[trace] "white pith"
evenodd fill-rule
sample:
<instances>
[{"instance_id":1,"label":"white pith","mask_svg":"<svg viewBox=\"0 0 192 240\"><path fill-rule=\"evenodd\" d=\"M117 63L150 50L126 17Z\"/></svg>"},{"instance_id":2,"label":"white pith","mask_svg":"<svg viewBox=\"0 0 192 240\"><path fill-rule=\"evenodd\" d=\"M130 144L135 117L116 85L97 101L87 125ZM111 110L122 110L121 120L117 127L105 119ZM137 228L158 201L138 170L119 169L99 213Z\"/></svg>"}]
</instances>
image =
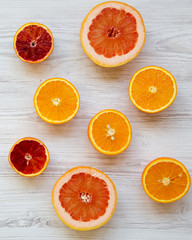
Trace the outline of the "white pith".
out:
<instances>
[{"instance_id":1,"label":"white pith","mask_svg":"<svg viewBox=\"0 0 192 240\"><path fill-rule=\"evenodd\" d=\"M87 15L86 20L87 21L84 21L82 25L81 38L82 45L84 49L88 56L92 58L92 60L104 66L113 66L120 65L127 62L129 60L133 59L140 51L145 41L145 28L140 14L130 6L123 3L117 2L107 2L97 6ZM136 18L137 24L138 40L133 50L132 50L128 53L120 56L116 55L116 56L111 58L107 58L102 55L97 54L94 49L90 44L90 42L87 35L88 35L90 25L92 24L92 20L106 7L115 8L119 10L125 10L125 12L129 12L130 13Z\"/></svg>"},{"instance_id":2,"label":"white pith","mask_svg":"<svg viewBox=\"0 0 192 240\"><path fill-rule=\"evenodd\" d=\"M86 230L96 228L109 220L113 213L116 205L116 191L114 186L107 176L106 176L101 172L96 169L84 167L80 168L74 168L74 170L70 171L65 174L65 177L59 179L57 182L53 191L53 204L56 211L59 216L64 223L72 228L80 230ZM59 200L59 193L62 186L71 179L72 175L76 174L81 172L86 173L104 180L106 183L108 187L109 193L110 198L108 202L108 206L104 215L99 217L98 219L89 221L89 222L78 221L73 219L69 213L65 211L65 210L61 205L60 201Z\"/></svg>"}]
</instances>

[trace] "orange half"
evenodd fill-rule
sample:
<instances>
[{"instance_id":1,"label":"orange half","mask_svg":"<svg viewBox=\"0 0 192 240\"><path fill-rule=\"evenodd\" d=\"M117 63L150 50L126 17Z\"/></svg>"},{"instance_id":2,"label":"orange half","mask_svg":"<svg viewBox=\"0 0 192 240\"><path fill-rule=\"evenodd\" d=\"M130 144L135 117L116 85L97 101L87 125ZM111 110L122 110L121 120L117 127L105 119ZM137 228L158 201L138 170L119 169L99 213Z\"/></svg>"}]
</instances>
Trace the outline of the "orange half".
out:
<instances>
[{"instance_id":1,"label":"orange half","mask_svg":"<svg viewBox=\"0 0 192 240\"><path fill-rule=\"evenodd\" d=\"M174 159L168 158L158 158L147 165L143 172L142 178L142 182L144 190L149 197L154 200L158 202L165 203L173 202L183 197L188 191L190 187L191 179L188 171L184 165L180 162Z\"/></svg>"},{"instance_id":2,"label":"orange half","mask_svg":"<svg viewBox=\"0 0 192 240\"><path fill-rule=\"evenodd\" d=\"M74 86L73 85L73 84L66 80L61 78L53 78L47 80L40 85L37 90L34 97L34 104L36 111L40 118L49 123L55 124L59 124L67 122L73 118L77 113L80 105L80 98L78 92Z\"/></svg>"},{"instance_id":3,"label":"orange half","mask_svg":"<svg viewBox=\"0 0 192 240\"><path fill-rule=\"evenodd\" d=\"M14 46L15 51L18 57L22 60L26 62L33 63L38 63L43 61L49 57L53 50L54 45L54 41L53 36L51 32L45 25L38 23L28 23L19 28L15 35L13 44Z\"/></svg>"},{"instance_id":4,"label":"orange half","mask_svg":"<svg viewBox=\"0 0 192 240\"><path fill-rule=\"evenodd\" d=\"M104 173L94 168L88 167L77 167L71 169L64 174L56 183L53 189L52 198L53 206L57 214L62 221L69 227L76 230L84 231L98 228L105 224L112 216L114 212L116 207L117 197L115 186L110 178Z\"/></svg>"},{"instance_id":5,"label":"orange half","mask_svg":"<svg viewBox=\"0 0 192 240\"><path fill-rule=\"evenodd\" d=\"M19 140L13 145L9 153L8 159L11 166L17 173L23 176L28 177L32 177L40 175L45 169L47 167L49 160L49 154L48 150L44 144L39 140L35 138L27 137Z\"/></svg>"},{"instance_id":6,"label":"orange half","mask_svg":"<svg viewBox=\"0 0 192 240\"><path fill-rule=\"evenodd\" d=\"M95 115L90 122L88 129L88 134L90 141L95 148L95 149L104 154L110 155L114 155L122 153L129 145L131 141L132 133L131 126L128 120L125 115L120 112L116 110L108 109L109 110L104 110Z\"/></svg>"},{"instance_id":7,"label":"orange half","mask_svg":"<svg viewBox=\"0 0 192 240\"><path fill-rule=\"evenodd\" d=\"M144 112L151 113L156 113L161 111L165 109L171 105L175 99L177 94L177 87L175 79L168 71L160 67L154 66L148 66L137 71L133 76L130 82L129 87L129 95L132 102L138 109Z\"/></svg>"}]
</instances>

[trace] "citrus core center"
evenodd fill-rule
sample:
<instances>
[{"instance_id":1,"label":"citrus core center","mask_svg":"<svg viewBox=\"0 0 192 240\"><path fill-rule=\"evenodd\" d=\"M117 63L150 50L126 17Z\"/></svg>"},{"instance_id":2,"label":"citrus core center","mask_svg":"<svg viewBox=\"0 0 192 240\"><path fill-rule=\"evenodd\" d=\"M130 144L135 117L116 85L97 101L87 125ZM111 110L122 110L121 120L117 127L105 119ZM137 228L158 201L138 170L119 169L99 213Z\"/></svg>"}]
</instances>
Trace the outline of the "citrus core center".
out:
<instances>
[{"instance_id":1,"label":"citrus core center","mask_svg":"<svg viewBox=\"0 0 192 240\"><path fill-rule=\"evenodd\" d=\"M37 41L33 40L30 45L32 46L30 47L35 47L36 46L36 42Z\"/></svg>"},{"instance_id":2,"label":"citrus core center","mask_svg":"<svg viewBox=\"0 0 192 240\"><path fill-rule=\"evenodd\" d=\"M89 193L82 192L81 194L80 192L80 197L81 201L86 203L90 203L91 199L91 195L90 197Z\"/></svg>"},{"instance_id":3,"label":"citrus core center","mask_svg":"<svg viewBox=\"0 0 192 240\"><path fill-rule=\"evenodd\" d=\"M112 27L110 28L109 28L107 32L107 36L110 38L114 38L118 36L120 34L119 30L118 30L113 27Z\"/></svg>"},{"instance_id":4,"label":"citrus core center","mask_svg":"<svg viewBox=\"0 0 192 240\"><path fill-rule=\"evenodd\" d=\"M28 153L25 154L25 158L28 162L29 161L32 159L32 156Z\"/></svg>"},{"instance_id":5,"label":"citrus core center","mask_svg":"<svg viewBox=\"0 0 192 240\"><path fill-rule=\"evenodd\" d=\"M164 186L168 186L170 182L170 179L166 177L162 179L162 184L163 182Z\"/></svg>"},{"instance_id":6,"label":"citrus core center","mask_svg":"<svg viewBox=\"0 0 192 240\"><path fill-rule=\"evenodd\" d=\"M157 92L157 88L154 86L150 86L149 88L149 92L153 94Z\"/></svg>"},{"instance_id":7,"label":"citrus core center","mask_svg":"<svg viewBox=\"0 0 192 240\"><path fill-rule=\"evenodd\" d=\"M115 129L111 128L109 124L108 123L106 130L107 133L106 136L111 138L112 142L113 141L116 139L114 137L115 133Z\"/></svg>"},{"instance_id":8,"label":"citrus core center","mask_svg":"<svg viewBox=\"0 0 192 240\"><path fill-rule=\"evenodd\" d=\"M54 98L53 100L52 98L52 103L56 106L58 106L59 105L61 100L58 98Z\"/></svg>"}]
</instances>

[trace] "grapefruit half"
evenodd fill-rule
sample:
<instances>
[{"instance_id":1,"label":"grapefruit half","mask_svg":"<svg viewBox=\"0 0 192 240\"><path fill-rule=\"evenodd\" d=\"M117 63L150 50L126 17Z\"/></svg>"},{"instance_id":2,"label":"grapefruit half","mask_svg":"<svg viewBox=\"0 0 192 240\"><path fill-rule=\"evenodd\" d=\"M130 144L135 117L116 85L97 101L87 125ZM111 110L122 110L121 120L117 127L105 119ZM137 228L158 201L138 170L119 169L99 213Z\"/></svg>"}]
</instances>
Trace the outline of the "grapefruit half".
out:
<instances>
[{"instance_id":1,"label":"grapefruit half","mask_svg":"<svg viewBox=\"0 0 192 240\"><path fill-rule=\"evenodd\" d=\"M92 60L97 64L104 67L114 67L122 65L132 60L138 55L145 43L146 33L144 23L142 17L138 11L132 7L123 2L109 1L100 4L94 7L88 14L85 18L82 24L81 29L80 37L82 46L85 52L88 56Z\"/></svg>"},{"instance_id":2,"label":"grapefruit half","mask_svg":"<svg viewBox=\"0 0 192 240\"><path fill-rule=\"evenodd\" d=\"M117 196L115 187L111 179L104 173L94 168L88 167L76 167L68 171L61 177L59 179L54 186L52 196L53 206L57 214L62 221L69 227L73 229L82 231L94 229L98 228L105 224L112 216L116 208Z\"/></svg>"}]
</instances>

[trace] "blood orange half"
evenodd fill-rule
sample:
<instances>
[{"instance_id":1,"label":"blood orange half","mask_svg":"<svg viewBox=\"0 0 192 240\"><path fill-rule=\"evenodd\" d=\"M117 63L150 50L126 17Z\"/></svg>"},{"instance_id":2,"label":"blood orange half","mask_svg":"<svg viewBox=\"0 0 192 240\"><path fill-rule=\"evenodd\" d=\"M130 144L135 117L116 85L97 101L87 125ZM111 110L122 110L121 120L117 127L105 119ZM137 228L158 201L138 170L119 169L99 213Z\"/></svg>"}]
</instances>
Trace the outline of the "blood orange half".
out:
<instances>
[{"instance_id":1,"label":"blood orange half","mask_svg":"<svg viewBox=\"0 0 192 240\"><path fill-rule=\"evenodd\" d=\"M20 59L26 62L33 63L38 63L44 61L50 55L52 51L54 46L54 42L52 33L51 32L47 27L42 24L38 23L28 23L19 28L19 29L16 33L14 39L14 48L17 55Z\"/></svg>"},{"instance_id":2,"label":"blood orange half","mask_svg":"<svg viewBox=\"0 0 192 240\"><path fill-rule=\"evenodd\" d=\"M66 172L56 183L53 190L52 197L53 202L53 206L57 214L62 221L68 226L73 229L82 231L94 229L98 228L105 224L112 216L115 210L116 206L117 196L115 187L111 179L107 175L100 171L94 168L88 167L76 167Z\"/></svg>"},{"instance_id":3,"label":"blood orange half","mask_svg":"<svg viewBox=\"0 0 192 240\"><path fill-rule=\"evenodd\" d=\"M9 153L9 157L8 157L10 164L15 171L22 176L31 177L39 175L44 171L48 164L49 160L49 155L48 150L44 144L39 140L34 138L26 137L28 138L23 138L19 140L14 144Z\"/></svg>"},{"instance_id":4,"label":"blood orange half","mask_svg":"<svg viewBox=\"0 0 192 240\"><path fill-rule=\"evenodd\" d=\"M82 46L86 54L97 64L104 67L114 67L122 65L130 61L138 55L144 45L145 41L146 33L144 23L142 18L140 14L137 10L130 6L124 3L120 2L112 1L108 1L100 4L94 7L88 14L84 20L82 24L80 37Z\"/></svg>"}]
</instances>

